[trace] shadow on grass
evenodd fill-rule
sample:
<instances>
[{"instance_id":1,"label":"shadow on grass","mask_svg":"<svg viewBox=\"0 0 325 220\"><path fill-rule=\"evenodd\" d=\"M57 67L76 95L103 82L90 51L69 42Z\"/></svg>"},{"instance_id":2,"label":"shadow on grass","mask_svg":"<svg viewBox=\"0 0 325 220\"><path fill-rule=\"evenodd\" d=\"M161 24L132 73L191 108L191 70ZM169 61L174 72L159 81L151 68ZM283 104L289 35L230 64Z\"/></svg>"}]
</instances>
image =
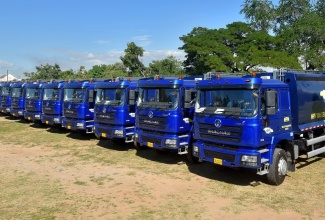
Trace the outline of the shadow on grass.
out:
<instances>
[{"instance_id":1,"label":"shadow on grass","mask_svg":"<svg viewBox=\"0 0 325 220\"><path fill-rule=\"evenodd\" d=\"M220 166L207 162L199 163L195 164L187 162L188 169L190 172L202 177L217 181L223 182L236 185L245 186L251 185L255 187L261 184L268 184L265 174L264 176L257 175L255 169L236 169Z\"/></svg>"},{"instance_id":2,"label":"shadow on grass","mask_svg":"<svg viewBox=\"0 0 325 220\"><path fill-rule=\"evenodd\" d=\"M91 140L95 138L94 134L90 133L86 133L85 131L77 131L67 130L68 132L67 137L78 140Z\"/></svg>"},{"instance_id":3,"label":"shadow on grass","mask_svg":"<svg viewBox=\"0 0 325 220\"><path fill-rule=\"evenodd\" d=\"M48 126L50 127L46 130L51 133L66 134L71 132L71 131L64 128L60 126L61 127L57 126Z\"/></svg>"},{"instance_id":4,"label":"shadow on grass","mask_svg":"<svg viewBox=\"0 0 325 220\"><path fill-rule=\"evenodd\" d=\"M156 149L149 148L145 148L142 150L137 150L137 151L136 155L142 158L153 161L165 164L182 164L186 163L186 156L184 155L179 155L177 152L177 151L164 152Z\"/></svg>"},{"instance_id":5,"label":"shadow on grass","mask_svg":"<svg viewBox=\"0 0 325 220\"><path fill-rule=\"evenodd\" d=\"M296 168L297 170L302 169L307 166L314 163L319 161L323 159L325 159L324 156L320 155L317 156L309 158L300 158L300 156L297 160L296 164Z\"/></svg>"},{"instance_id":6,"label":"shadow on grass","mask_svg":"<svg viewBox=\"0 0 325 220\"><path fill-rule=\"evenodd\" d=\"M133 144L127 143L126 144L124 140L117 140L119 141L114 140L114 141L107 139L100 139L97 144L100 147L107 149L118 151L127 151L132 150L134 149Z\"/></svg>"}]
</instances>

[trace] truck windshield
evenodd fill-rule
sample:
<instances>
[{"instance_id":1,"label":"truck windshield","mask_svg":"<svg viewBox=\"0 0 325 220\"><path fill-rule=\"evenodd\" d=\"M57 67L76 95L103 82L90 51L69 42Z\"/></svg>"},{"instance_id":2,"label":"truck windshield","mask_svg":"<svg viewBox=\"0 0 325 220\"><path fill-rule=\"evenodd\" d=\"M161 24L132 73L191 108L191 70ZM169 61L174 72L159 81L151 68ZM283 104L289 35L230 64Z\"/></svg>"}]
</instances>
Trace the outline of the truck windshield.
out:
<instances>
[{"instance_id":1,"label":"truck windshield","mask_svg":"<svg viewBox=\"0 0 325 220\"><path fill-rule=\"evenodd\" d=\"M22 97L22 93L23 89L20 87L15 87L17 88L13 88L12 91L12 97Z\"/></svg>"},{"instance_id":2,"label":"truck windshield","mask_svg":"<svg viewBox=\"0 0 325 220\"><path fill-rule=\"evenodd\" d=\"M137 104L139 108L149 108L168 109L173 109L177 108L179 100L179 89L171 88L140 88L139 92L139 96Z\"/></svg>"},{"instance_id":3,"label":"truck windshield","mask_svg":"<svg viewBox=\"0 0 325 220\"><path fill-rule=\"evenodd\" d=\"M254 116L257 112L257 108L258 92L257 90L239 89L203 89L199 90L195 106L195 112L198 113L210 114L238 116Z\"/></svg>"},{"instance_id":4,"label":"truck windshield","mask_svg":"<svg viewBox=\"0 0 325 220\"><path fill-rule=\"evenodd\" d=\"M2 87L2 91L1 94L2 96L6 96L10 95L10 87Z\"/></svg>"},{"instance_id":5,"label":"truck windshield","mask_svg":"<svg viewBox=\"0 0 325 220\"><path fill-rule=\"evenodd\" d=\"M31 99L36 99L40 98L40 90L37 88L27 88L26 91L26 98Z\"/></svg>"},{"instance_id":6,"label":"truck windshield","mask_svg":"<svg viewBox=\"0 0 325 220\"><path fill-rule=\"evenodd\" d=\"M96 104L113 105L118 106L123 105L123 104L125 100L125 89L120 88L116 89L110 89L104 88L106 89L97 89L96 102Z\"/></svg>"},{"instance_id":7,"label":"truck windshield","mask_svg":"<svg viewBox=\"0 0 325 220\"><path fill-rule=\"evenodd\" d=\"M82 102L86 99L84 99L85 95L85 89L79 88L68 88L64 89L64 101L77 102Z\"/></svg>"},{"instance_id":8,"label":"truck windshield","mask_svg":"<svg viewBox=\"0 0 325 220\"><path fill-rule=\"evenodd\" d=\"M59 100L60 94L60 89L58 88L47 88L49 89L44 89L43 101L44 100L50 100L55 101Z\"/></svg>"}]
</instances>

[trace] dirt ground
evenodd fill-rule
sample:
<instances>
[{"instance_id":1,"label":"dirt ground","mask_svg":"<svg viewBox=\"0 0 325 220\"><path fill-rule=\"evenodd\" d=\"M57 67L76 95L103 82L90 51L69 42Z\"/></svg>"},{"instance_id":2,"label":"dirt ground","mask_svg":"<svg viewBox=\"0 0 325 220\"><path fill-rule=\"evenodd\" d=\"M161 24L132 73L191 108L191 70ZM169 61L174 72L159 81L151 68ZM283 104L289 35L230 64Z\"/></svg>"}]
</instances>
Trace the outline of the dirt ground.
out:
<instances>
[{"instance_id":1,"label":"dirt ground","mask_svg":"<svg viewBox=\"0 0 325 220\"><path fill-rule=\"evenodd\" d=\"M2 195L8 196L6 204L2 202L0 207L8 216L0 219L16 218L8 213L20 212L19 219L33 219L31 213L44 212L34 219L64 219L325 219L324 204L324 192L316 198L320 204L310 212L298 211L305 208L309 209L314 204L299 204L295 201L296 207L281 205L283 201L274 200L268 193L275 191L280 194L286 191L287 184L295 184L295 176L288 177L283 185L277 187L268 185L263 178L246 171L232 171L228 174L217 170L207 163L195 165L188 164L183 157L176 154L166 155L158 155L152 150L138 152L129 145L124 144L116 145L107 140L99 141L90 136L81 140L73 138L69 132L62 132L56 144L52 142L36 143L32 142L22 143L18 141L19 137L5 132L0 139L0 158ZM45 133L50 136L56 133L50 132L51 128L38 128L26 123L22 123L25 132L29 129L34 132L33 135L40 136ZM20 186L10 187L20 178L26 178L28 184L20 191L21 195L11 199L12 192L9 197L8 190L16 191ZM7 118L0 117L0 128L6 129L8 125ZM301 192L293 192L288 196L285 192L281 200ZM58 189L49 194L44 193L54 189ZM44 211L44 206L54 211ZM39 185L45 184L45 190ZM125 160L115 159L125 157ZM204 174L200 169L206 169ZM66 143L66 148L61 142ZM30 192L27 196L23 195ZM215 176L219 174L220 178Z\"/></svg>"}]
</instances>

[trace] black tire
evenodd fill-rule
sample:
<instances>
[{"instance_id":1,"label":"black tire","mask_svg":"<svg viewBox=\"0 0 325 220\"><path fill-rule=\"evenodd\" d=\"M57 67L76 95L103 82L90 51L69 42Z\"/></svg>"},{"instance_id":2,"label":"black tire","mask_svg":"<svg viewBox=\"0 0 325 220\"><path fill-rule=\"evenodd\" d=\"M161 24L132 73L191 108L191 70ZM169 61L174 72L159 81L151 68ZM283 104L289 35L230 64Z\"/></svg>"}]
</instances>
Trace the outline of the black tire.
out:
<instances>
[{"instance_id":1,"label":"black tire","mask_svg":"<svg viewBox=\"0 0 325 220\"><path fill-rule=\"evenodd\" d=\"M278 185L282 184L288 171L288 165L286 152L282 149L276 148L273 155L273 162L269 167L269 172L267 175L267 179L270 184L274 185Z\"/></svg>"},{"instance_id":2,"label":"black tire","mask_svg":"<svg viewBox=\"0 0 325 220\"><path fill-rule=\"evenodd\" d=\"M188 161L192 163L197 163L199 162L199 158L194 156L193 157L192 146L189 146L187 151L189 152L186 154L186 156Z\"/></svg>"},{"instance_id":3,"label":"black tire","mask_svg":"<svg viewBox=\"0 0 325 220\"><path fill-rule=\"evenodd\" d=\"M147 148L146 146L141 146L139 142L134 141L134 145L135 149L139 150L143 150Z\"/></svg>"},{"instance_id":4,"label":"black tire","mask_svg":"<svg viewBox=\"0 0 325 220\"><path fill-rule=\"evenodd\" d=\"M94 132L95 137L99 140L103 140L103 137L99 134L97 134Z\"/></svg>"}]
</instances>

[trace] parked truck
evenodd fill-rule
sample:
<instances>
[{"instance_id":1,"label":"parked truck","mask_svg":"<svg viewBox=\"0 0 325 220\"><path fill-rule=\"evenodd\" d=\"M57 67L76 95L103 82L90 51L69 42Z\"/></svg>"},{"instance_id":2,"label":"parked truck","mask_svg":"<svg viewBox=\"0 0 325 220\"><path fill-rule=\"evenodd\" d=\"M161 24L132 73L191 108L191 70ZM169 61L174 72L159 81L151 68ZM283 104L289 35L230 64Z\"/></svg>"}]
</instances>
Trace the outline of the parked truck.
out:
<instances>
[{"instance_id":1,"label":"parked truck","mask_svg":"<svg viewBox=\"0 0 325 220\"><path fill-rule=\"evenodd\" d=\"M195 77L189 77L179 78L175 77L165 78L157 76L154 78L148 78L140 79L138 84L139 90L139 97L137 102L136 119L136 126L134 138L134 144L137 149L140 149L146 146L152 148L156 149L158 153L172 151L176 151L180 154L187 154L191 139L190 130L191 132L194 109L194 101L196 92L194 88L196 82Z\"/></svg>"},{"instance_id":2,"label":"parked truck","mask_svg":"<svg viewBox=\"0 0 325 220\"><path fill-rule=\"evenodd\" d=\"M10 114L15 117L21 118L22 119L24 118L25 108L25 101L26 87L26 83L22 81L18 81L11 84L11 101Z\"/></svg>"},{"instance_id":3,"label":"parked truck","mask_svg":"<svg viewBox=\"0 0 325 220\"><path fill-rule=\"evenodd\" d=\"M1 98L0 109L1 113L6 114L10 114L11 102L11 93L12 87L11 89L12 82L2 82L1 85L2 85L1 94Z\"/></svg>"},{"instance_id":4,"label":"parked truck","mask_svg":"<svg viewBox=\"0 0 325 220\"><path fill-rule=\"evenodd\" d=\"M63 90L64 81L55 81L53 80L43 85L43 89L44 89L42 100L43 100L42 111L42 123L49 125L54 126L61 128L62 127L63 115L63 108L64 88Z\"/></svg>"},{"instance_id":5,"label":"parked truck","mask_svg":"<svg viewBox=\"0 0 325 220\"><path fill-rule=\"evenodd\" d=\"M95 107L95 134L97 138L105 138L110 139L115 142L121 141L129 142L133 142L134 131L135 123L135 114L137 93L138 79L129 79L117 78L115 79L96 83L96 87L97 93Z\"/></svg>"},{"instance_id":6,"label":"parked truck","mask_svg":"<svg viewBox=\"0 0 325 220\"><path fill-rule=\"evenodd\" d=\"M27 82L26 86L25 107L24 118L29 121L40 124L42 123L41 119L42 115L42 108L43 100L42 102L43 90L44 92L43 87L46 82L38 80L34 82Z\"/></svg>"},{"instance_id":7,"label":"parked truck","mask_svg":"<svg viewBox=\"0 0 325 220\"><path fill-rule=\"evenodd\" d=\"M63 86L64 90L64 95L63 114L64 116L62 122L62 126L65 128L70 129L74 131L79 131L89 133L93 133L94 125L94 109L96 93L95 92L95 82L91 80L71 80L63 84L65 85Z\"/></svg>"},{"instance_id":8,"label":"parked truck","mask_svg":"<svg viewBox=\"0 0 325 220\"><path fill-rule=\"evenodd\" d=\"M286 70L282 70L271 73L263 73L247 77L237 78L223 78L198 81L196 88L198 92L195 107L194 132L194 141L191 155L203 161L207 161L220 166L255 169L260 176L266 174L270 184L279 185L283 182L288 171L295 171L295 162L301 154L305 154L308 158L325 152L325 103L325 73L302 73Z\"/></svg>"}]
</instances>

